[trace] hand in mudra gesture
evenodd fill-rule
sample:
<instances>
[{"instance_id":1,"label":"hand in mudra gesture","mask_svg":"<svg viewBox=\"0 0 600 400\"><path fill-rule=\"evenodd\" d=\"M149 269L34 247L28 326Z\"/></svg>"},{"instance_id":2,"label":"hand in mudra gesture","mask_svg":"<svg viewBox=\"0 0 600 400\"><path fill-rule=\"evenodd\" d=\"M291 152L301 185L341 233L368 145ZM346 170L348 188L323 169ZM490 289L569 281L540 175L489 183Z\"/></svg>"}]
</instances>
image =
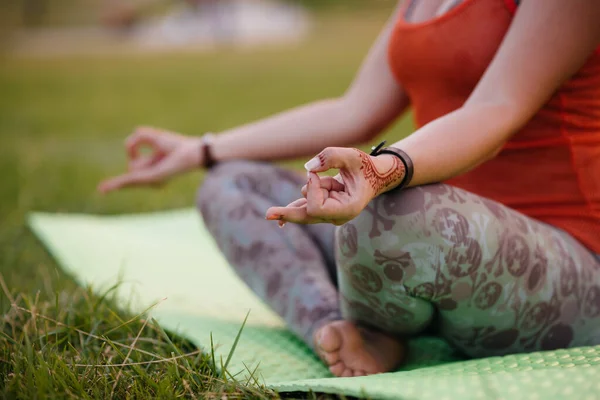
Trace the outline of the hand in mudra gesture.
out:
<instances>
[{"instance_id":1,"label":"hand in mudra gesture","mask_svg":"<svg viewBox=\"0 0 600 400\"><path fill-rule=\"evenodd\" d=\"M121 175L107 179L99 184L98 190L105 193L127 187L140 186L155 186L165 182L175 176L191 170L202 165L201 138L195 137L189 137L171 132L149 127L140 127L135 130L133 134L126 139L125 143L128 159L128 171ZM145 147L149 148L150 154L143 154L140 150Z\"/></svg>"},{"instance_id":2,"label":"hand in mudra gesture","mask_svg":"<svg viewBox=\"0 0 600 400\"><path fill-rule=\"evenodd\" d=\"M309 161L305 166L308 171L308 182L301 190L303 197L283 207L272 207L267 210L266 216L267 220L278 220L281 227L286 222L303 224L326 223L341 225L355 218L367 205L373 198L400 183L404 176L404 166L396 157L388 155L373 157L357 149L349 148L337 148L331 147L324 150L316 157ZM339 169L339 174L334 177L319 177L317 173L327 171L331 169Z\"/></svg>"}]
</instances>

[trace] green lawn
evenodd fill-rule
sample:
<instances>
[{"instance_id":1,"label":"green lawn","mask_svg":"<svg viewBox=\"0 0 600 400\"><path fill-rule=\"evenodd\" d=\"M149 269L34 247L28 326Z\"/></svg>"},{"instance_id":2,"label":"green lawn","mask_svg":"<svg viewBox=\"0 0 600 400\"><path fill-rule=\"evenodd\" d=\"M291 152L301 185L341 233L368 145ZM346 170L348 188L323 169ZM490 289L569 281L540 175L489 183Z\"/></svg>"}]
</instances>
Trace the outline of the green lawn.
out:
<instances>
[{"instance_id":1,"label":"green lawn","mask_svg":"<svg viewBox=\"0 0 600 400\"><path fill-rule=\"evenodd\" d=\"M371 14L325 15L319 19L315 36L304 45L250 52L225 51L202 55L174 55L103 58L44 59L0 59L0 168L3 180L0 186L0 307L4 316L0 333L0 397L16 398L55 397L167 397L220 397L224 393L243 398L276 397L275 393L239 384L216 374L206 355L198 354L194 347L179 338L170 339L152 322L112 308L110 296L98 297L79 287L60 269L24 225L26 214L32 210L107 214L139 212L191 206L201 174L188 175L157 191L134 190L103 197L94 192L99 179L122 170L125 162L122 141L136 124L150 124L191 134L225 129L310 100L342 93L387 15L381 10ZM410 125L406 120L387 135L396 138L408 131ZM174 360L164 359L189 352L193 354ZM106 364L134 364L113 368Z\"/></svg>"}]
</instances>

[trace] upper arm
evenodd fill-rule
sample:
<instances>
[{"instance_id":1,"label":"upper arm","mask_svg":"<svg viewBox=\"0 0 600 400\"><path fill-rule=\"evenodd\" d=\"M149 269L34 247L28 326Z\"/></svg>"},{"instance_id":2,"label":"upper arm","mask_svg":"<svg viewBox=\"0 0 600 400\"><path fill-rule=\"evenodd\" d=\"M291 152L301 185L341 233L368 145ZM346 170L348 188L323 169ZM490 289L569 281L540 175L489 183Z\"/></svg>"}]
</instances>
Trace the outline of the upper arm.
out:
<instances>
[{"instance_id":1,"label":"upper arm","mask_svg":"<svg viewBox=\"0 0 600 400\"><path fill-rule=\"evenodd\" d=\"M549 99L560 86L580 69L600 43L600 0L524 0L515 16L510 28L493 60L465 105L484 104L495 104L506 110L510 121L507 136L525 124Z\"/></svg>"},{"instance_id":2,"label":"upper arm","mask_svg":"<svg viewBox=\"0 0 600 400\"><path fill-rule=\"evenodd\" d=\"M400 85L394 77L389 66L388 55L388 47L390 38L401 7L402 0L398 6L370 50L353 81L343 98L349 109L350 114L366 125L371 134L377 133L401 114L406 108L408 104L408 99Z\"/></svg>"}]
</instances>

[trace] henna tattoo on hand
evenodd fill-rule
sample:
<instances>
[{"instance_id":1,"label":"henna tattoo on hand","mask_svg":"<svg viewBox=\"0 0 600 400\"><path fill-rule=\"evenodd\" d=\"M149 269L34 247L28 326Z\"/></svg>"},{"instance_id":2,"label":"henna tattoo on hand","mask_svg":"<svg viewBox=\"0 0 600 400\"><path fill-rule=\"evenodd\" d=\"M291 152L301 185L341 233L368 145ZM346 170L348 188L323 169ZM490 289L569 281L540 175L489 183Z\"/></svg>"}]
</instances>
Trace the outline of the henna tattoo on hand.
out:
<instances>
[{"instance_id":1,"label":"henna tattoo on hand","mask_svg":"<svg viewBox=\"0 0 600 400\"><path fill-rule=\"evenodd\" d=\"M393 161L391 168L387 171L383 173L378 170L374 164L371 156L357 149L361 158L361 169L363 172L365 178L373 189L376 196L386 191L392 186L399 184L405 176L405 165L396 157L392 157Z\"/></svg>"}]
</instances>

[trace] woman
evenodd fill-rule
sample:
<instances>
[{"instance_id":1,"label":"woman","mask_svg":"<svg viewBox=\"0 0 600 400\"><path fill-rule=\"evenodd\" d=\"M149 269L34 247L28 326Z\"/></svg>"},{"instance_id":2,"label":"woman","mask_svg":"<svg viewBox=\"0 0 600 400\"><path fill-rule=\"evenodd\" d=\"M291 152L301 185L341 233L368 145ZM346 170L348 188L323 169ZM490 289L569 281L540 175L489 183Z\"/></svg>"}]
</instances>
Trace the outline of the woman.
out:
<instances>
[{"instance_id":1,"label":"woman","mask_svg":"<svg viewBox=\"0 0 600 400\"><path fill-rule=\"evenodd\" d=\"M286 320L290 327L313 348L336 376L357 376L393 370L404 359L404 338L426 331L435 331L467 355L474 357L600 344L600 193L600 2L593 0L463 0L409 0L401 3L374 45L350 89L339 98L317 102L213 137L191 138L140 127L127 141L131 172L100 184L101 191L155 183L200 165L213 165L198 195L199 207L207 226L231 264L250 287ZM370 155L346 146L371 140L412 104L419 130L384 151ZM255 162L318 154L306 164L308 177L300 177L270 164ZM136 149L144 143L156 149L155 157L141 157ZM341 172L335 177L318 177L318 173L334 168Z\"/></svg>"}]
</instances>

